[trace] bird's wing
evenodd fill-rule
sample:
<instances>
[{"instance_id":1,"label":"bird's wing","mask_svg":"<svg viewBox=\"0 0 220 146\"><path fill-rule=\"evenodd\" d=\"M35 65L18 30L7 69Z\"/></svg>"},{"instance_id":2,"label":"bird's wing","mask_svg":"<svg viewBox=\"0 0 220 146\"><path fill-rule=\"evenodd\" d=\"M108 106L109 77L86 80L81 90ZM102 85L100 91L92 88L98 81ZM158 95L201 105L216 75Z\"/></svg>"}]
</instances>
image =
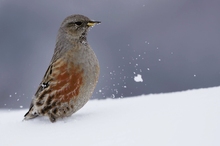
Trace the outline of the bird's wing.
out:
<instances>
[{"instance_id":1,"label":"bird's wing","mask_svg":"<svg viewBox=\"0 0 220 146\"><path fill-rule=\"evenodd\" d=\"M33 113L30 111L32 111L34 106L33 101L36 99L34 98L38 98L40 94L41 95L45 93L42 93L45 89L49 87L49 83L52 79L51 75L52 73L52 64L50 64L44 76L42 81L39 86L35 94L35 96L30 105L29 111L24 115L25 119L31 119L37 117L38 115L37 113Z\"/></svg>"},{"instance_id":2,"label":"bird's wing","mask_svg":"<svg viewBox=\"0 0 220 146\"><path fill-rule=\"evenodd\" d=\"M38 97L41 92L45 89L49 87L50 83L50 82L53 78L51 75L53 71L53 64L51 63L48 68L43 78L41 83L40 84L35 94L35 97Z\"/></svg>"}]
</instances>

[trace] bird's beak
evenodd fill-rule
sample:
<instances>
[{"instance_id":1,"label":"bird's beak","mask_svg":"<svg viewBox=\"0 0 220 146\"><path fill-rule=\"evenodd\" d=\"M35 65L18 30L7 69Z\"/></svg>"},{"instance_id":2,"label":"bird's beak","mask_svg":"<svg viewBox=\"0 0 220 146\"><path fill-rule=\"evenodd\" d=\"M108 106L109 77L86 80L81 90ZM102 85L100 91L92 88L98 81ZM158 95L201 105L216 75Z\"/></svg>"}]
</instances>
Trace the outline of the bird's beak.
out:
<instances>
[{"instance_id":1,"label":"bird's beak","mask_svg":"<svg viewBox=\"0 0 220 146\"><path fill-rule=\"evenodd\" d=\"M99 21L89 21L87 24L87 26L92 27L96 24L102 23Z\"/></svg>"}]
</instances>

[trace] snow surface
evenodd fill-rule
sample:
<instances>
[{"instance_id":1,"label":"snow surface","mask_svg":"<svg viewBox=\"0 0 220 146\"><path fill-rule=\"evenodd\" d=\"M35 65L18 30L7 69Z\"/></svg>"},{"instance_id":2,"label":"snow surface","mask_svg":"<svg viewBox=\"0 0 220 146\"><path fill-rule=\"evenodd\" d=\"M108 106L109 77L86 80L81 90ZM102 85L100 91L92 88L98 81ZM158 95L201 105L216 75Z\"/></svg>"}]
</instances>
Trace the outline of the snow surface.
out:
<instances>
[{"instance_id":1,"label":"snow surface","mask_svg":"<svg viewBox=\"0 0 220 146\"><path fill-rule=\"evenodd\" d=\"M42 117L27 121L22 121L23 116L28 110L8 111L0 110L1 119L0 122L0 146L24 146L28 145L35 146L47 146L51 145L56 146L66 145L89 146L220 146L220 87L212 88L195 90L173 93L164 94L146 95L132 98L97 100L92 100L87 103L88 104L75 114L68 118L60 119L55 123L51 123L48 118Z\"/></svg>"}]
</instances>

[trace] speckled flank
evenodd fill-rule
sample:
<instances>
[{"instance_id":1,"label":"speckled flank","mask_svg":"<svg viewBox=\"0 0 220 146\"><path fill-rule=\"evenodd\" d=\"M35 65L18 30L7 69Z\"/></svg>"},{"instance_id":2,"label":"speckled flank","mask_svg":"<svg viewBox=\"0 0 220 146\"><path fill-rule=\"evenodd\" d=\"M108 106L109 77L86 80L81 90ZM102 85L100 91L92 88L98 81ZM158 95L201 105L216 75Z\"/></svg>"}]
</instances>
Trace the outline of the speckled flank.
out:
<instances>
[{"instance_id":1,"label":"speckled flank","mask_svg":"<svg viewBox=\"0 0 220 146\"><path fill-rule=\"evenodd\" d=\"M52 83L50 89L53 91L52 94L55 94L54 99L58 100L62 102L69 102L71 98L75 98L74 99L79 95L80 87L81 87L83 83L83 79L82 74L83 76L83 70L79 68L79 67L72 64L71 66L72 66L68 71L67 69L67 64L63 62L56 66L58 68L54 68L54 73L51 75L54 76L54 80L57 82Z\"/></svg>"},{"instance_id":2,"label":"speckled flank","mask_svg":"<svg viewBox=\"0 0 220 146\"><path fill-rule=\"evenodd\" d=\"M72 106L68 107L70 104L70 100L74 102L78 100L80 92L80 88L83 87L83 75L84 73L82 69L78 66L76 66L72 63L70 68L68 68L69 64L66 62L60 59L58 59L53 65L52 74L49 76L53 79L49 82L49 86L48 89L42 91L38 98L36 98L35 103L36 101L36 106L38 106L39 111L38 109L39 114L45 115L46 114L50 116L53 115L53 120L58 117L63 117L72 113L76 111L76 110L75 106Z\"/></svg>"}]
</instances>

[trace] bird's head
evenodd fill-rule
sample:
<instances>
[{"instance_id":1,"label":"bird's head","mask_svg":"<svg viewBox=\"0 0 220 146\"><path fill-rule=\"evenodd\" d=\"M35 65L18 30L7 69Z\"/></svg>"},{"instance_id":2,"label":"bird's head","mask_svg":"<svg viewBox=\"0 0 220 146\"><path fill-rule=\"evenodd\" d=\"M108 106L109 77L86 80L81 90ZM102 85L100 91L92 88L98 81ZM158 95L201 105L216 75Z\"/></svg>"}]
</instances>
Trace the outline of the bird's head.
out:
<instances>
[{"instance_id":1,"label":"bird's head","mask_svg":"<svg viewBox=\"0 0 220 146\"><path fill-rule=\"evenodd\" d=\"M102 23L99 21L95 21L91 20L87 17L82 15L70 15L72 16L68 16L62 23L59 31L61 31L58 33L64 33L68 36L66 37L70 37L70 39L86 39L87 32L89 28L94 26L96 24Z\"/></svg>"}]
</instances>

